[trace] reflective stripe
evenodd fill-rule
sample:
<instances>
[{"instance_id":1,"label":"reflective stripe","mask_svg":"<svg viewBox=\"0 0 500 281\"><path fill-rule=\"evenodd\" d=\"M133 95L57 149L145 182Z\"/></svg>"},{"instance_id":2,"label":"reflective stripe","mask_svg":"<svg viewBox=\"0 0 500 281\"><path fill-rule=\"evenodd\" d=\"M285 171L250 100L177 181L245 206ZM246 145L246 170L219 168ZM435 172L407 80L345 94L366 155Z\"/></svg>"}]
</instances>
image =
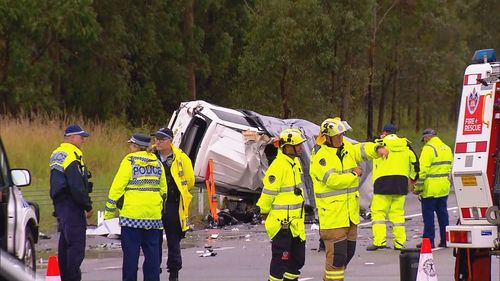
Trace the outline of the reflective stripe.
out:
<instances>
[{"instance_id":1,"label":"reflective stripe","mask_svg":"<svg viewBox=\"0 0 500 281\"><path fill-rule=\"evenodd\" d=\"M392 223L393 226L404 226L404 223Z\"/></svg>"},{"instance_id":2,"label":"reflective stripe","mask_svg":"<svg viewBox=\"0 0 500 281\"><path fill-rule=\"evenodd\" d=\"M434 162L430 165L432 166L443 165L449 164L450 165L453 163L450 161L439 161L438 162Z\"/></svg>"},{"instance_id":3,"label":"reflective stripe","mask_svg":"<svg viewBox=\"0 0 500 281\"><path fill-rule=\"evenodd\" d=\"M108 203L115 205L117 204L117 201L113 200L109 198L107 200Z\"/></svg>"},{"instance_id":4,"label":"reflective stripe","mask_svg":"<svg viewBox=\"0 0 500 281\"><path fill-rule=\"evenodd\" d=\"M320 198L324 198L337 195L346 194L352 193L357 191L360 189L357 187L352 187L354 188L349 188L340 190L336 190L328 192L320 193L316 193L316 197Z\"/></svg>"},{"instance_id":5,"label":"reflective stripe","mask_svg":"<svg viewBox=\"0 0 500 281\"><path fill-rule=\"evenodd\" d=\"M106 206L105 207L105 211L114 212L116 211L116 208L110 208Z\"/></svg>"},{"instance_id":6,"label":"reflective stripe","mask_svg":"<svg viewBox=\"0 0 500 281\"><path fill-rule=\"evenodd\" d=\"M334 271L329 271L325 270L325 277L328 279L332 279L336 280L339 279L343 279L344 277L344 270Z\"/></svg>"},{"instance_id":7,"label":"reflective stripe","mask_svg":"<svg viewBox=\"0 0 500 281\"><path fill-rule=\"evenodd\" d=\"M133 156L132 155L131 160L133 164L135 160L139 160L145 162L156 162L159 160L155 159L151 159L143 157L136 156Z\"/></svg>"},{"instance_id":8,"label":"reflective stripe","mask_svg":"<svg viewBox=\"0 0 500 281\"><path fill-rule=\"evenodd\" d=\"M129 184L134 185L140 185L149 184L158 185L160 184L160 180L158 179L145 179L141 180L135 179L133 179L129 181Z\"/></svg>"},{"instance_id":9,"label":"reflective stripe","mask_svg":"<svg viewBox=\"0 0 500 281\"><path fill-rule=\"evenodd\" d=\"M283 276L285 278L290 279L288 280L293 280L301 276L298 274L294 274L286 272L285 272Z\"/></svg>"},{"instance_id":10,"label":"reflective stripe","mask_svg":"<svg viewBox=\"0 0 500 281\"><path fill-rule=\"evenodd\" d=\"M275 190L271 190L267 189L264 188L262 191L262 193L270 195L277 195L279 192Z\"/></svg>"},{"instance_id":11,"label":"reflective stripe","mask_svg":"<svg viewBox=\"0 0 500 281\"><path fill-rule=\"evenodd\" d=\"M336 169L331 169L327 171L324 176L322 180L322 182L326 184L327 181L329 176L336 171L334 170Z\"/></svg>"},{"instance_id":12,"label":"reflective stripe","mask_svg":"<svg viewBox=\"0 0 500 281\"><path fill-rule=\"evenodd\" d=\"M444 173L442 174L429 174L428 173L427 178L433 178L444 177L448 177L449 175L449 173Z\"/></svg>"},{"instance_id":13,"label":"reflective stripe","mask_svg":"<svg viewBox=\"0 0 500 281\"><path fill-rule=\"evenodd\" d=\"M290 186L286 187L282 187L280 188L280 192L288 192L293 191L295 187L293 186Z\"/></svg>"},{"instance_id":14,"label":"reflective stripe","mask_svg":"<svg viewBox=\"0 0 500 281\"><path fill-rule=\"evenodd\" d=\"M365 148L364 149L365 143L361 143L360 148L361 152L361 156L364 161L367 161L368 159L366 155Z\"/></svg>"},{"instance_id":15,"label":"reflective stripe","mask_svg":"<svg viewBox=\"0 0 500 281\"><path fill-rule=\"evenodd\" d=\"M137 191L151 191L156 192L160 191L160 188L156 188L148 187L140 188L126 187L125 190L126 191L132 190Z\"/></svg>"},{"instance_id":16,"label":"reflective stripe","mask_svg":"<svg viewBox=\"0 0 500 281\"><path fill-rule=\"evenodd\" d=\"M438 155L437 151L435 147L429 144L427 144L425 145L431 147L434 151L435 157L438 157Z\"/></svg>"},{"instance_id":17,"label":"reflective stripe","mask_svg":"<svg viewBox=\"0 0 500 281\"><path fill-rule=\"evenodd\" d=\"M276 278L271 275L270 274L269 279L271 281L283 281L283 279Z\"/></svg>"},{"instance_id":18,"label":"reflective stripe","mask_svg":"<svg viewBox=\"0 0 500 281\"><path fill-rule=\"evenodd\" d=\"M384 220L380 220L382 221L372 221L372 224L385 224L386 221Z\"/></svg>"},{"instance_id":19,"label":"reflective stripe","mask_svg":"<svg viewBox=\"0 0 500 281\"><path fill-rule=\"evenodd\" d=\"M333 169L328 170L325 174L323 178L322 182L326 184L327 181L329 176L333 173L340 174L345 174L352 173L353 169L352 168L348 169L347 169L343 171L336 172L335 169L331 168Z\"/></svg>"},{"instance_id":20,"label":"reflective stripe","mask_svg":"<svg viewBox=\"0 0 500 281\"><path fill-rule=\"evenodd\" d=\"M272 205L272 209L280 209L289 210L300 209L302 207L302 203L297 203L299 204L288 205L274 204Z\"/></svg>"}]
</instances>

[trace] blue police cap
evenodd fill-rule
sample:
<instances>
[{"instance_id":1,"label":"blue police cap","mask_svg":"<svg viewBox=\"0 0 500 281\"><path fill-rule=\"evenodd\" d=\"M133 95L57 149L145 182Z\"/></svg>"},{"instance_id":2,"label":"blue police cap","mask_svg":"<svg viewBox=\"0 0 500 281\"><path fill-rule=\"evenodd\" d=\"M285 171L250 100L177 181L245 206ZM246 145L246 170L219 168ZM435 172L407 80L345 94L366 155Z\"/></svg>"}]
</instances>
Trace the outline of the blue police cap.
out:
<instances>
[{"instance_id":1,"label":"blue police cap","mask_svg":"<svg viewBox=\"0 0 500 281\"><path fill-rule=\"evenodd\" d=\"M130 139L128 141L129 143L133 143L140 146L147 147L148 147L151 141L151 140L150 136L143 134L139 133L135 133L137 134L132 135Z\"/></svg>"},{"instance_id":2,"label":"blue police cap","mask_svg":"<svg viewBox=\"0 0 500 281\"><path fill-rule=\"evenodd\" d=\"M167 128L161 128L153 135L157 138L166 138L173 139L173 133L171 129Z\"/></svg>"},{"instance_id":3,"label":"blue police cap","mask_svg":"<svg viewBox=\"0 0 500 281\"><path fill-rule=\"evenodd\" d=\"M89 137L90 135L90 134L77 124L73 124L71 125L70 125L65 129L64 136L81 135L79 136L85 137Z\"/></svg>"}]
</instances>

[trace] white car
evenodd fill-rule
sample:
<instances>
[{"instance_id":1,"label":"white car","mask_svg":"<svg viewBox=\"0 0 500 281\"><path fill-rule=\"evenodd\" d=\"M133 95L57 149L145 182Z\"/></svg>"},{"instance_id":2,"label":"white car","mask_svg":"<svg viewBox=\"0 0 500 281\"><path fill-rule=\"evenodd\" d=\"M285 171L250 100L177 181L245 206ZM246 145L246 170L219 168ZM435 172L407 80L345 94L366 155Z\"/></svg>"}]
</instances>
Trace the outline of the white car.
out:
<instances>
[{"instance_id":1,"label":"white car","mask_svg":"<svg viewBox=\"0 0 500 281\"><path fill-rule=\"evenodd\" d=\"M26 186L31 183L31 177L29 171L25 169L10 169L7 158L6 152L0 138L0 242L1 248L23 262L28 267L35 271L36 267L35 244L38 240L38 232L39 212L37 204L26 201L23 197L19 187Z\"/></svg>"},{"instance_id":2,"label":"white car","mask_svg":"<svg viewBox=\"0 0 500 281\"><path fill-rule=\"evenodd\" d=\"M174 133L173 143L182 149L192 160L197 183L204 183L207 171L207 164L210 158L213 162L213 173L217 194L230 195L257 200L262 190L262 178L271 160L277 155L277 149L273 143L273 137L277 137L282 130L291 127L300 129L307 140L305 144L304 152L300 158L304 172L306 191L304 195L307 204L315 207L312 182L309 176L310 152L314 145L316 137L319 133L319 126L306 120L300 119L281 119L263 115L247 110L238 110L222 107L199 100L197 101L183 102L173 114L168 125ZM371 161L360 164L364 171L360 188L362 209L368 210L373 190L371 179ZM346 138L352 142L356 141Z\"/></svg>"}]
</instances>

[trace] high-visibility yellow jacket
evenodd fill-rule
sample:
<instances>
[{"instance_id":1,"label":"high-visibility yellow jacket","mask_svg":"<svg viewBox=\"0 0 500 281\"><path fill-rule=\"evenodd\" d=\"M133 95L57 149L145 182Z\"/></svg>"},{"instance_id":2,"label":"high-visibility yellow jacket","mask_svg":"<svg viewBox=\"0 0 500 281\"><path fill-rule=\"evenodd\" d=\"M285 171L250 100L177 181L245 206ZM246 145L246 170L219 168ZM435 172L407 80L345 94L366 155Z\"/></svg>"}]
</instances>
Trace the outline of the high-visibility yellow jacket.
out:
<instances>
[{"instance_id":1,"label":"high-visibility yellow jacket","mask_svg":"<svg viewBox=\"0 0 500 281\"><path fill-rule=\"evenodd\" d=\"M137 228L145 228L162 229L161 213L162 209L163 199L166 195L166 190L167 186L164 167L154 154L146 151L140 151L127 154L122 161L109 191L108 199L106 203L104 218L109 219L114 217L116 209L116 204L122 195L124 195L123 207L120 211L119 221L121 226Z\"/></svg>"},{"instance_id":2,"label":"high-visibility yellow jacket","mask_svg":"<svg viewBox=\"0 0 500 281\"><path fill-rule=\"evenodd\" d=\"M269 214L265 222L265 228L271 240L280 230L283 223L290 222L289 228L293 237L299 236L301 240L305 240L305 233L303 204L304 200L302 195L296 195L293 190L298 187L303 195L303 186L301 178L302 170L300 162L298 158L292 158L286 155L279 150L277 156L267 170L263 179L263 190L257 204L260 208L262 214Z\"/></svg>"},{"instance_id":3,"label":"high-visibility yellow jacket","mask_svg":"<svg viewBox=\"0 0 500 281\"><path fill-rule=\"evenodd\" d=\"M379 157L376 151L378 145L371 142L352 144L344 140L342 147L338 148L331 147L324 144L315 147L312 152L311 157L310 173L313 183L316 203L319 217L320 229L332 229L336 228L349 227L351 222L358 225L360 221L359 189L359 178L352 170L358 163Z\"/></svg>"},{"instance_id":4,"label":"high-visibility yellow jacket","mask_svg":"<svg viewBox=\"0 0 500 281\"><path fill-rule=\"evenodd\" d=\"M195 185L195 178L192 163L189 157L180 149L172 145L173 158L173 162L170 169L173 178L180 192L179 213L179 217L182 231L186 231L190 228L187 224L187 220L189 215L189 207L192 199L192 195L188 190Z\"/></svg>"},{"instance_id":5,"label":"high-visibility yellow jacket","mask_svg":"<svg viewBox=\"0 0 500 281\"><path fill-rule=\"evenodd\" d=\"M49 162L50 170L50 195L54 203L55 203L65 200L72 200L83 209L87 211L92 210L92 203L89 194L91 192L89 182L89 172L83 161L83 152L77 147L70 143L62 143L59 147L52 152Z\"/></svg>"},{"instance_id":6,"label":"high-visibility yellow jacket","mask_svg":"<svg viewBox=\"0 0 500 281\"><path fill-rule=\"evenodd\" d=\"M419 166L417 157L414 152L410 149L409 144L406 138L400 138L395 134L391 134L384 137L383 141L390 152L386 158L373 159L373 172L372 177L374 185L374 194L399 195L406 195L408 192L408 178L415 180L418 175Z\"/></svg>"},{"instance_id":7,"label":"high-visibility yellow jacket","mask_svg":"<svg viewBox=\"0 0 500 281\"><path fill-rule=\"evenodd\" d=\"M420 160L420 176L416 186L415 190L419 192L422 198L427 198L432 197L437 198L446 196L449 194L450 184L449 176L452 168L453 154L450 147L445 144L439 137L434 136L423 146L419 160Z\"/></svg>"}]
</instances>

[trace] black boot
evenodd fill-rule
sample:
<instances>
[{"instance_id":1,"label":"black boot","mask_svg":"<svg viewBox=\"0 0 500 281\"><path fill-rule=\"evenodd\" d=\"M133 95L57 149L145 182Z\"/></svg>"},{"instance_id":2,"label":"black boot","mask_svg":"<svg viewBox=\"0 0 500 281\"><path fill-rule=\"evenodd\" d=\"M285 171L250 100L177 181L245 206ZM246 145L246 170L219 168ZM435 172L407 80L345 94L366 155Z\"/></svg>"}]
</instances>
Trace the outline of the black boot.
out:
<instances>
[{"instance_id":1,"label":"black boot","mask_svg":"<svg viewBox=\"0 0 500 281\"><path fill-rule=\"evenodd\" d=\"M178 271L170 271L169 276L169 281L177 281L179 280L178 275Z\"/></svg>"}]
</instances>

